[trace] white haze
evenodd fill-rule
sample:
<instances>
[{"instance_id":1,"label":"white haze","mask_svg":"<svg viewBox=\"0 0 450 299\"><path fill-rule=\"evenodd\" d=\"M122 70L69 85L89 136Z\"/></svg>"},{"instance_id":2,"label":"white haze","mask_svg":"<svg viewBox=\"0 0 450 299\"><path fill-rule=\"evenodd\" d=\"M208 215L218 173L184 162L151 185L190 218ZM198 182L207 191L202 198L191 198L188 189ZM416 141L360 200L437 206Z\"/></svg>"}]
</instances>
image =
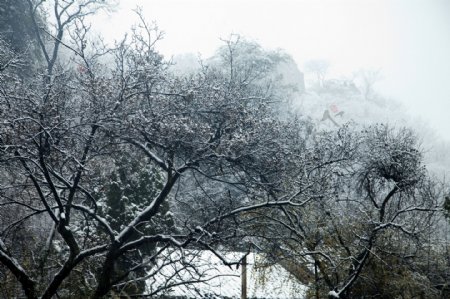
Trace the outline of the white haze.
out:
<instances>
[{"instance_id":1,"label":"white haze","mask_svg":"<svg viewBox=\"0 0 450 299\"><path fill-rule=\"evenodd\" d=\"M187 52L200 53L203 58L210 57L221 43L220 38L226 38L232 33L240 34L255 40L267 48L282 48L292 55L301 69L305 62L312 59L327 59L331 65L329 77L351 77L352 72L362 69L380 69L384 79L376 86L386 96L402 102L409 113L429 123L434 130L445 139L450 140L450 46L450 0L301 0L297 1L273 0L122 0L116 12L93 20L94 26L109 41L120 38L138 20L132 10L138 5L142 7L148 20L154 20L165 33L165 38L159 45L159 50L168 57Z\"/></svg>"}]
</instances>

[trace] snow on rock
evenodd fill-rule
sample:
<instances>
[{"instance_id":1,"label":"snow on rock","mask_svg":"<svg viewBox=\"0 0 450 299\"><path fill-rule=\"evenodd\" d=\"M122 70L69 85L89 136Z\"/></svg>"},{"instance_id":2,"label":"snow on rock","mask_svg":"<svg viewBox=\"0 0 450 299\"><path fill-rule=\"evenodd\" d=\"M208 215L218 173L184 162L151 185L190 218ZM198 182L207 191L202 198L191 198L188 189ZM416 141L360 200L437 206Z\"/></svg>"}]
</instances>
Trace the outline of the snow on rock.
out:
<instances>
[{"instance_id":1,"label":"snow on rock","mask_svg":"<svg viewBox=\"0 0 450 299\"><path fill-rule=\"evenodd\" d=\"M340 298L338 293L333 290L334 291L331 291L327 294L331 297L336 298Z\"/></svg>"}]
</instances>

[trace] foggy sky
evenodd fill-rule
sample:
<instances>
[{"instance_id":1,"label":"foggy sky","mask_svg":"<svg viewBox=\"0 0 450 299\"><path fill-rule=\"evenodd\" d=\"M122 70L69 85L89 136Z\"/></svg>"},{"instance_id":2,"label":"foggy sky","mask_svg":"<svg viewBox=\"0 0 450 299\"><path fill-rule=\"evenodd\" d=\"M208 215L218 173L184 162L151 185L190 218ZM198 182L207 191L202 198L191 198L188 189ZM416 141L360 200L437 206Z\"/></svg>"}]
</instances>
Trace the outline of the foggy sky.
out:
<instances>
[{"instance_id":1,"label":"foggy sky","mask_svg":"<svg viewBox=\"0 0 450 299\"><path fill-rule=\"evenodd\" d=\"M157 47L166 57L187 52L199 53L205 58L210 57L221 43L220 38L226 38L232 33L241 34L257 41L264 47L271 49L282 48L292 55L301 69L305 62L312 59L327 59L331 64L330 77L347 76L361 68L380 69L384 78L377 86L381 93L402 102L409 113L426 121L443 137L450 141L450 1L444 0L239 0L122 0L116 12L96 19L93 24L108 41L119 38L138 20L131 10L138 5L142 7L148 20L154 20L165 33L165 38Z\"/></svg>"}]
</instances>

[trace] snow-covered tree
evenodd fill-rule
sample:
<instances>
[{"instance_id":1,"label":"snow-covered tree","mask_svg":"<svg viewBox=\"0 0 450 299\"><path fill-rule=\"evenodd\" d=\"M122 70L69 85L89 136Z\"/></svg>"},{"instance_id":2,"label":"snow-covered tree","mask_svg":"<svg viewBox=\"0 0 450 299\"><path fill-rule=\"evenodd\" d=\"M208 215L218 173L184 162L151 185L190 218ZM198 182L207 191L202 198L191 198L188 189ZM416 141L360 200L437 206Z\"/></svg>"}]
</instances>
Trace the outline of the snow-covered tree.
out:
<instances>
[{"instance_id":1,"label":"snow-covered tree","mask_svg":"<svg viewBox=\"0 0 450 299\"><path fill-rule=\"evenodd\" d=\"M253 75L252 66L231 64L229 68L234 75L224 74L222 67L211 66L188 78L178 78L167 71L168 65L154 47L161 36L158 30L143 21L135 30L130 40L125 40L112 49L107 50L89 42L84 17L105 5L103 1L55 1L51 10L54 28L48 31L34 23L45 65L29 79L23 80L12 71L13 63L2 69L0 102L1 124L1 213L14 208L18 217L4 219L0 241L0 261L21 286L24 295L29 298L50 298L56 295L100 298L112 291L130 291L129 286L144 281L148 270L157 267L156 260L163 257L166 249L179 250L188 247L208 249L221 257L217 250L220 245L238 236L235 220L245 212L281 205L303 205L281 179L286 168L293 168L288 159L294 142L301 142L300 136L272 110L273 92L248 79L264 80L270 73L264 66ZM16 227L32 228L33 232L22 231L34 239L33 246L20 254L10 233ZM31 12L45 10L47 2L30 0ZM199 209L182 208L186 204ZM284 147L287 142L291 143L291 148ZM67 52L61 56L63 47Z\"/></svg>"},{"instance_id":2,"label":"snow-covered tree","mask_svg":"<svg viewBox=\"0 0 450 299\"><path fill-rule=\"evenodd\" d=\"M297 268L307 273L308 265L315 270L308 274L310 281L315 281L315 285L310 291L337 298L352 298L364 295L379 294L377 287L383 279L400 280L395 273L381 274L383 268L390 261L396 260L395 266L402 269L404 275L423 275L409 282L409 290L404 284L402 291L414 293L420 287L430 296L439 294L427 273L417 269L425 250L422 244L426 243L430 231L437 227L440 211L440 201L444 187L435 182L425 170L416 138L409 129L393 129L382 125L366 128L359 133L344 127L337 132L338 137L328 148L316 151L319 160L327 156L323 167L308 172L314 185L324 189L323 196L302 209L288 207L260 216L268 225L261 237L270 241L261 243L271 247L274 260L281 259L303 267ZM390 296L398 295L400 291L392 288L384 292ZM330 155L336 155L336 162L330 165L326 165ZM315 189L314 194L320 194Z\"/></svg>"},{"instance_id":3,"label":"snow-covered tree","mask_svg":"<svg viewBox=\"0 0 450 299\"><path fill-rule=\"evenodd\" d=\"M4 289L9 296L24 296L28 298L77 297L99 298L110 295L142 295L144 286L152 286L146 291L152 296L169 290L175 274L189 273L187 284L204 279L191 259L197 254L184 255L185 249L208 250L228 265L238 264L240 259L229 261L220 253L221 249L249 250L252 245L273 254L273 258L288 257L294 266L299 261L315 265L317 279L322 279L331 295L350 296L363 276L363 271L381 249L384 240L410 240L428 226L427 218L436 208L436 188L421 164L421 155L409 130L394 131L382 126L359 131L359 127L344 126L334 131L320 131L307 119L276 107L281 103L288 104L291 94L278 76L277 66L289 58L277 52L265 51L258 44L231 39L196 72L178 77L155 48L162 35L155 25L146 23L142 13L137 11L141 22L128 37L109 50L90 39L85 17L107 6L109 2L92 0L42 1L27 0L43 63L31 76L23 77L17 70L26 62L6 43L0 42L0 221L0 278L13 287ZM38 12L49 17L49 29L41 26L36 17ZM160 273L167 275L162 283L156 283ZM164 272L164 267L172 267L176 272Z\"/></svg>"}]
</instances>

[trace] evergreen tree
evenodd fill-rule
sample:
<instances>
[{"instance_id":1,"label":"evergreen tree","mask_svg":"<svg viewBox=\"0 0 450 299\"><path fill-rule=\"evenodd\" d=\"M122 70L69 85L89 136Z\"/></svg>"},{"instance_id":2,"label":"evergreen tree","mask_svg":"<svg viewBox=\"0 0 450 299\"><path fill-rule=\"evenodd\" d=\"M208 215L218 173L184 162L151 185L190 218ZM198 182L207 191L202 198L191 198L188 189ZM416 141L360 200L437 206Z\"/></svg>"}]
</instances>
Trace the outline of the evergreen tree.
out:
<instances>
[{"instance_id":1,"label":"evergreen tree","mask_svg":"<svg viewBox=\"0 0 450 299\"><path fill-rule=\"evenodd\" d=\"M108 220L113 230L117 231L121 230L156 197L163 187L163 176L147 161L140 160L134 155L130 153L121 156L114 160L112 169L110 174L105 177L104 187L97 195L102 207L104 218ZM173 227L173 222L169 212L169 205L166 201L162 206L159 213L158 220L150 222L141 227L136 228L135 235L133 238L138 238L143 234L150 234L165 233ZM124 275L126 270L143 263L143 256L152 254L156 249L153 244L145 244L137 250L133 251L117 260L115 267L118 276ZM128 284L125 288L115 291L132 295L139 295L143 293L145 289L145 281L138 281L133 284ZM139 276L145 276L146 267L142 267L140 270L135 272Z\"/></svg>"}]
</instances>

